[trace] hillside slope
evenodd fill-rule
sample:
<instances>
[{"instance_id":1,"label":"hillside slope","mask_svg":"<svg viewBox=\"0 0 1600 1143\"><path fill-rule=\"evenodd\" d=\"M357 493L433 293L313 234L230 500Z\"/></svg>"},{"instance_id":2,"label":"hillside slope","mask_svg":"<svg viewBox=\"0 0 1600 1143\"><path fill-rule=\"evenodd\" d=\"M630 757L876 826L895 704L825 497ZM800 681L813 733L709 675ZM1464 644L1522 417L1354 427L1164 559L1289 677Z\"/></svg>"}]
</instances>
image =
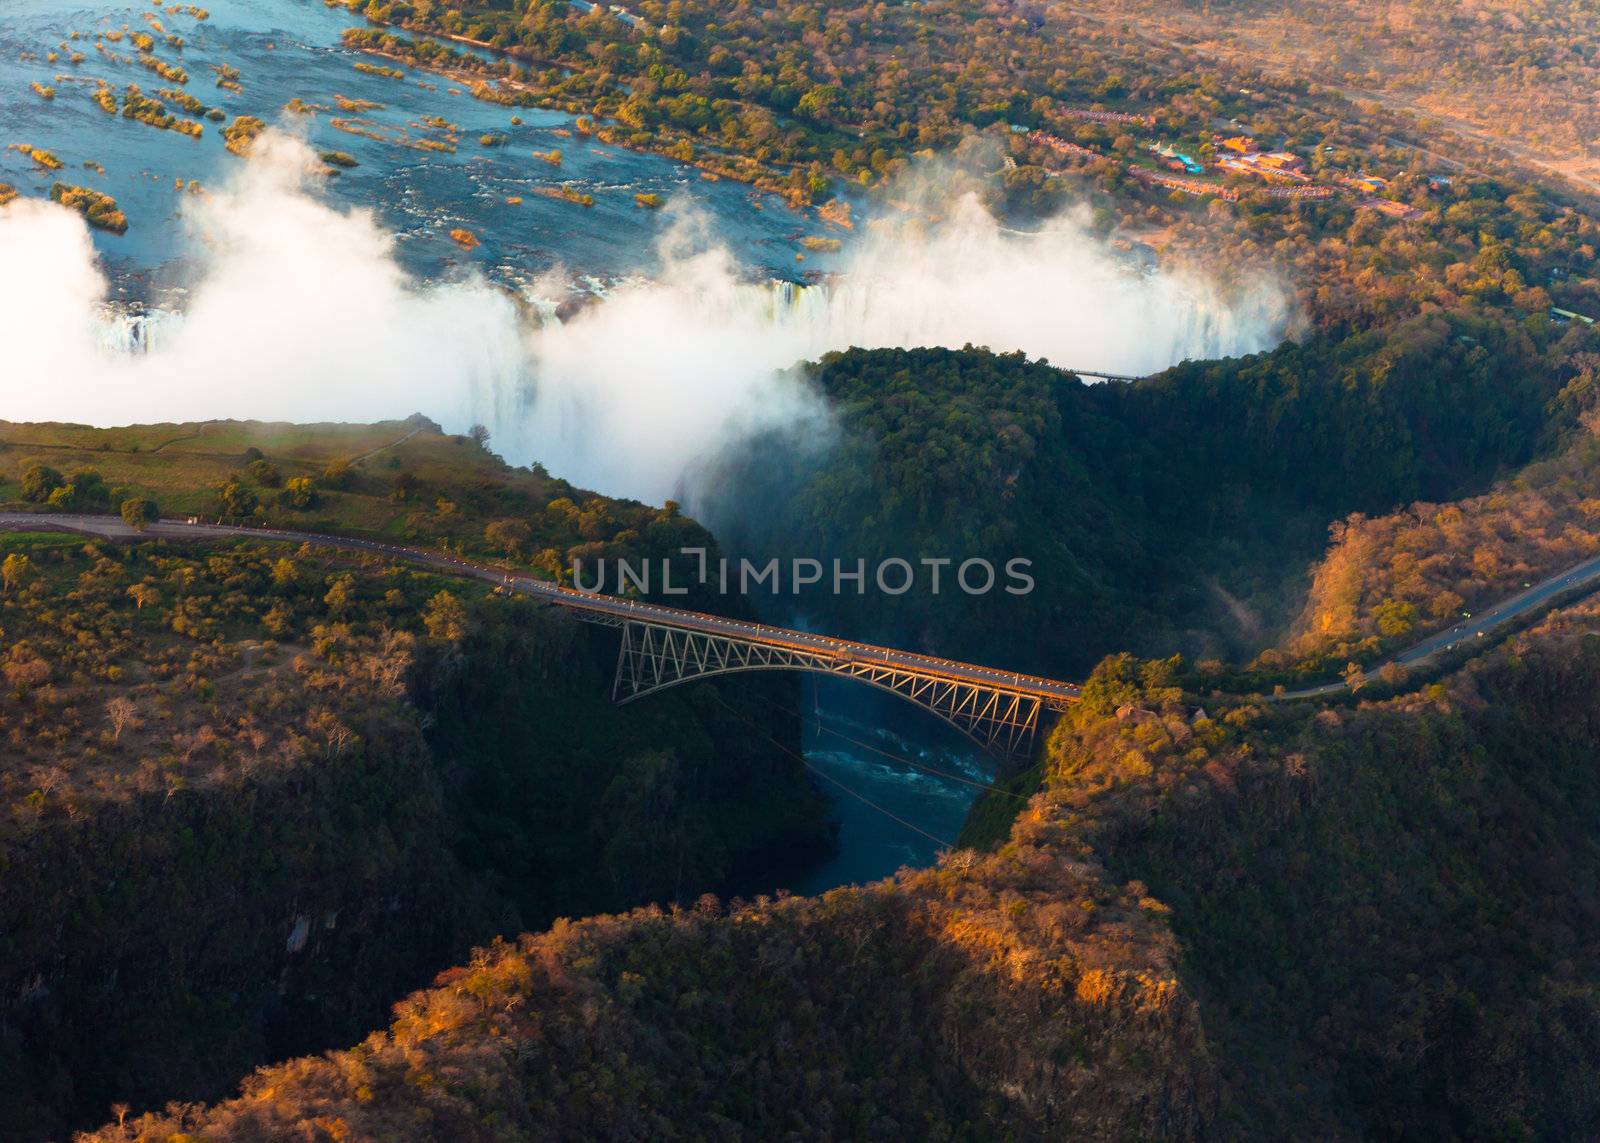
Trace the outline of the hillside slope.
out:
<instances>
[{"instance_id":1,"label":"hillside slope","mask_svg":"<svg viewBox=\"0 0 1600 1143\"><path fill-rule=\"evenodd\" d=\"M458 1139L766 1134L1007 1138L1588 1137L1600 1126L1600 850L1591 827L1600 806L1600 773L1589 763L1600 719L1600 610L1565 611L1427 692L1357 708L1232 706L1199 713L1172 684L1174 663L1107 659L1050 742L1044 785L990 856L960 850L932 869L823 897L597 918L487 950L397 1008L394 1025L349 1051L261 1070L234 1101L131 1119L90 1139L154 1141L182 1130L211 1139Z\"/></svg>"},{"instance_id":2,"label":"hillside slope","mask_svg":"<svg viewBox=\"0 0 1600 1143\"><path fill-rule=\"evenodd\" d=\"M1319 338L1238 360L1187 363L1136 383L1087 384L1047 364L978 349L853 350L827 356L809 372L839 421L837 442L769 437L722 461L712 485L724 490L693 506L729 551L756 559L813 557L872 568L887 559L952 561L937 593L926 571L904 595L813 589L798 600L751 598L775 618L795 612L838 634L922 647L937 654L1062 677L1078 676L1114 650L1248 658L1287 626L1301 599L1301 571L1323 548L1327 521L1352 511L1383 512L1422 495L1442 499L1480 488L1502 467L1528 460L1544 440L1546 407L1573 372L1550 333L1537 338L1515 323L1433 317L1338 341ZM1033 592L966 595L953 584L954 568L975 557L1002 569L1014 557L1032 560Z\"/></svg>"},{"instance_id":3,"label":"hillside slope","mask_svg":"<svg viewBox=\"0 0 1600 1143\"><path fill-rule=\"evenodd\" d=\"M347 1042L381 1019L389 1004L475 944L559 917L786 883L829 848L823 807L793 756L799 726L769 717L779 680L742 680L680 691L623 711L608 701L613 644L570 618L465 582L384 560L263 541L116 544L45 532L0 535L0 1125L6 1138L58 1138L122 1101L142 1106L221 1095L256 1063ZM251 465L325 465L361 431L295 430L311 459L224 453L202 432L209 455L146 465L141 440L171 432L95 434L103 477L62 462L75 493L111 501L157 488L163 500L206 506L221 494L190 477L201 464L264 494L277 482ZM488 545L508 493L493 484L549 486L548 478L508 470L475 444L413 437L441 454L421 479L460 503L444 516L466 545ZM583 496L535 520L561 548L614 542L621 552L706 534L670 512ZM321 493L315 512L356 525L365 506L403 518L415 509L362 488L391 482L359 475ZM62 458L75 431L6 426L7 440L27 433L27 458L0 490L33 487L39 457ZM281 432L248 436L287 452ZM769 724L772 737L750 737L748 719Z\"/></svg>"}]
</instances>

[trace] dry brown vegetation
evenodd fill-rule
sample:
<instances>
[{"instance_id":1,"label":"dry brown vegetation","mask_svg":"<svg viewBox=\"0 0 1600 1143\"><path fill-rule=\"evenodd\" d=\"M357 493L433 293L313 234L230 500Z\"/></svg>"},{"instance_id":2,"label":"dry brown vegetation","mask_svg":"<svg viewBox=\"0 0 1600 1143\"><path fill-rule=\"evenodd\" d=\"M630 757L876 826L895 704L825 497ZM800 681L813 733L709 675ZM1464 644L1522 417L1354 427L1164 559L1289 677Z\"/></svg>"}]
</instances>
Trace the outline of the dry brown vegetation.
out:
<instances>
[{"instance_id":1,"label":"dry brown vegetation","mask_svg":"<svg viewBox=\"0 0 1600 1143\"><path fill-rule=\"evenodd\" d=\"M165 1140L180 1130L215 1139L479 1139L598 1137L689 1138L733 1132L770 1137L800 1125L823 1136L857 1136L913 1123L922 1138L947 1139L1002 1129L1029 1137L1130 1132L1166 1138L1193 1137L1213 1098L1209 1059L1193 1003L1177 979L1163 908L1134 884L1111 887L1093 862L1061 849L1059 832L1043 808L1022 820L1010 845L994 856L959 853L939 866L862 890L844 888L814 899L785 898L593 918L493 946L396 1007L395 1023L355 1048L263 1070L246 1082L243 1097L212 1109L176 1109L103 1129L93 1139Z\"/></svg>"},{"instance_id":2,"label":"dry brown vegetation","mask_svg":"<svg viewBox=\"0 0 1600 1143\"><path fill-rule=\"evenodd\" d=\"M1466 613L1511 595L1529 584L1600 554L1600 422L1590 413L1577 437L1555 458L1535 464L1496 485L1489 493L1451 503L1418 503L1382 517L1356 514L1332 526L1330 547L1314 573L1309 595L1288 648L1291 655L1315 660L1365 658L1444 626ZM1594 381L1587 375L1571 388L1589 388ZM1283 655L1273 651L1265 660L1281 663Z\"/></svg>"},{"instance_id":3,"label":"dry brown vegetation","mask_svg":"<svg viewBox=\"0 0 1600 1143\"><path fill-rule=\"evenodd\" d=\"M369 561L358 582L349 567L285 545L222 547L212 553L88 544L66 537L12 535L3 540L4 594L0 598L5 693L0 709L7 761L0 768L0 808L15 820L87 813L99 802L291 767L320 750L337 750L350 743L367 710L402 697L416 636L411 633L441 581L409 569Z\"/></svg>"},{"instance_id":4,"label":"dry brown vegetation","mask_svg":"<svg viewBox=\"0 0 1600 1143\"><path fill-rule=\"evenodd\" d=\"M1581 935L1595 920L1583 891L1600 873L1584 824L1600 800L1592 768L1574 764L1593 743L1600 618L1592 609L1565 613L1428 692L1351 710L1239 706L1197 713L1172 684L1174 663L1108 659L1050 742L1044 787L986 855L961 850L931 868L860 890L586 919L488 948L396 1007L393 1024L352 1049L259 1070L227 1104L177 1107L103 1128L89 1138L153 1143L184 1131L205 1139L407 1140L811 1133L842 1137L914 1128L919 1138L1354 1137L1376 1128L1433 1137L1452 1122L1474 1131L1573 1137L1595 1122L1600 966ZM1531 829L1543 839L1535 853L1520 840Z\"/></svg>"},{"instance_id":5,"label":"dry brown vegetation","mask_svg":"<svg viewBox=\"0 0 1600 1143\"><path fill-rule=\"evenodd\" d=\"M555 917L693 897L708 888L770 885L824 846L820 804L797 763L745 725L758 701L735 686L669 695L649 708L614 709L603 680L614 654L561 612L385 560L255 541L101 543L49 532L0 533L0 925L8 953L0 962L0 1113L10 1138L62 1138L66 1127L98 1121L113 1098L155 1107L174 1097L219 1096L260 1062L349 1042L380 1021L386 1004L472 945ZM119 1019L104 1028L105 980L114 979ZM503 544L531 533L508 525L492 530Z\"/></svg>"},{"instance_id":6,"label":"dry brown vegetation","mask_svg":"<svg viewBox=\"0 0 1600 1143\"><path fill-rule=\"evenodd\" d=\"M1309 6L1270 0L1216 0L1203 4L1136 3L1111 5L1092 2L1075 6L1121 23L1130 21L1145 33L1201 57L1218 57L1297 81L1328 83L1483 135L1514 153L1538 156L1593 182L1600 168L1594 142L1600 129L1592 94L1600 80L1600 68L1588 47L1593 35L1593 11L1564 0L1474 0L1446 5L1407 0L1378 7L1352 0Z\"/></svg>"}]
</instances>

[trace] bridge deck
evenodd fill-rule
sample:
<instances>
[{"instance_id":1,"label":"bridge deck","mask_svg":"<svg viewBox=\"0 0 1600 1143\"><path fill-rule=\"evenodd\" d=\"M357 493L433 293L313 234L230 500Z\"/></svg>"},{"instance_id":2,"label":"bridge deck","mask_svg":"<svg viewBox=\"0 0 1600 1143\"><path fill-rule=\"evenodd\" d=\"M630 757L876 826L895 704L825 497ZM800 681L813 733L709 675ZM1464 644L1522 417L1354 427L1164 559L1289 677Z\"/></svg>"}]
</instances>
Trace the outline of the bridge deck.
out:
<instances>
[{"instance_id":1,"label":"bridge deck","mask_svg":"<svg viewBox=\"0 0 1600 1143\"><path fill-rule=\"evenodd\" d=\"M0 528L69 531L115 538L207 539L245 537L280 540L383 555L492 583L574 610L580 617L618 624L631 620L728 637L756 644L802 650L843 661L877 664L1036 698L1057 709L1079 698L1079 685L875 645L563 587L506 569L444 554L373 539L259 527L159 521L138 534L116 517L95 515L0 513Z\"/></svg>"}]
</instances>

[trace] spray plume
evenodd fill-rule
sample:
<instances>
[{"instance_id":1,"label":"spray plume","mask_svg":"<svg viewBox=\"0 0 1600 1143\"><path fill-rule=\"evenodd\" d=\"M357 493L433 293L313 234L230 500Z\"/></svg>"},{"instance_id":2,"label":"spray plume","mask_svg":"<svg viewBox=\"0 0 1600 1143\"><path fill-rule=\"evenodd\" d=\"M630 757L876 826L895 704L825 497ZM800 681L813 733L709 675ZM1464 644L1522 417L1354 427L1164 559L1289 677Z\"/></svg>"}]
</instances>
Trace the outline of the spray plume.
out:
<instances>
[{"instance_id":1,"label":"spray plume","mask_svg":"<svg viewBox=\"0 0 1600 1143\"><path fill-rule=\"evenodd\" d=\"M9 347L0 383L0 418L114 424L227 417L303 421L388 419L421 411L457 432L480 420L513 463L540 461L557 474L605 492L656 501L681 492L685 476L726 445L771 428L828 423L817 400L791 370L794 363L851 346L983 345L1085 368L1144 374L1182 359L1257 351L1278 340L1288 321L1286 294L1271 284L1228 298L1198 275L1175 271L1133 272L1072 213L1029 235L1007 233L970 196L957 199L937 224L874 227L859 241L844 273L830 285L801 289L746 278L697 213L683 209L665 241L665 270L653 280L624 285L565 321L529 325L512 297L479 279L419 284L398 266L393 241L365 210L337 211L308 188L317 164L305 144L270 132L232 185L187 207L202 266L184 313L147 354L108 353L103 332L106 283L82 219L53 204L21 199L0 210L0 338Z\"/></svg>"}]
</instances>

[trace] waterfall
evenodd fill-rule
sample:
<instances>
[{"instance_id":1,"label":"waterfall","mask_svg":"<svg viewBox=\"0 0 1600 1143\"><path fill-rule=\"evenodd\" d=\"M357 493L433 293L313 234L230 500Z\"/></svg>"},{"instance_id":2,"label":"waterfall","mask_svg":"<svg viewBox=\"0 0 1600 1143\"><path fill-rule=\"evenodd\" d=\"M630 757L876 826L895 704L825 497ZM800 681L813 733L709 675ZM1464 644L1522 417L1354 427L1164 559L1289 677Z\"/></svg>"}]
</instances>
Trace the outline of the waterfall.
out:
<instances>
[{"instance_id":1,"label":"waterfall","mask_svg":"<svg viewBox=\"0 0 1600 1143\"><path fill-rule=\"evenodd\" d=\"M178 312L164 309L142 310L126 310L109 308L101 315L97 329L97 341L100 349L110 353L121 355L143 355L160 350L183 323L183 316Z\"/></svg>"}]
</instances>

